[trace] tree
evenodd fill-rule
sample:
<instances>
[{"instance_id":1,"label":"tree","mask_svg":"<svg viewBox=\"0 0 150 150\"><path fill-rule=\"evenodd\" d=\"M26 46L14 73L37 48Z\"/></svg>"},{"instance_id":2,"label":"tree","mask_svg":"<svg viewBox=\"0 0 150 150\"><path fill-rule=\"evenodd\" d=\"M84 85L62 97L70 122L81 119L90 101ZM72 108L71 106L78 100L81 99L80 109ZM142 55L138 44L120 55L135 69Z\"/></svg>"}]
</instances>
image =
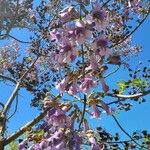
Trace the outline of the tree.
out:
<instances>
[{"instance_id":1,"label":"tree","mask_svg":"<svg viewBox=\"0 0 150 150\"><path fill-rule=\"evenodd\" d=\"M84 145L90 145L92 150L109 149L149 149L150 142L149 138L150 134L144 129L141 134L135 132L131 135L127 133L116 118L117 111L130 110L132 105L133 100L137 102L145 102L144 96L150 93L149 86L149 68L146 66L132 70L130 65L127 61L139 53L142 47L137 46L132 43L132 35L148 17L150 10L149 2L145 0L126 0L128 1L116 0L99 1L81 0L72 1L70 0L43 0L38 4L32 0L23 0L25 1L14 0L10 1L4 0L0 2L0 30L0 41L6 40L9 41L8 45L1 47L0 54L0 78L1 83L12 83L15 87L11 95L6 103L0 102L1 107L0 114L0 149L4 149L9 143L12 148L16 149L15 144L10 144L22 135L26 133L25 138L21 138L17 149L48 149L52 150L67 149L71 150L76 149L80 149ZM34 96L31 101L31 105L42 110L39 115L20 129L7 137L5 135L7 128L7 123L11 117L15 115L18 108L17 104L14 112L10 115L10 110L15 99L17 99L19 92L23 87ZM89 118L100 118L103 111L112 116L120 128L129 138L129 140L120 141L118 133L114 136L98 126L96 131L90 127L90 123ZM112 85L105 81L114 74L123 67L128 71L130 78L127 80L117 81L118 88L111 88ZM28 42L13 36L10 33L16 29L27 30L30 37ZM105 101L109 97L111 98L111 102ZM14 39L11 45L10 39ZM22 44L25 48L21 48Z\"/></svg>"}]
</instances>

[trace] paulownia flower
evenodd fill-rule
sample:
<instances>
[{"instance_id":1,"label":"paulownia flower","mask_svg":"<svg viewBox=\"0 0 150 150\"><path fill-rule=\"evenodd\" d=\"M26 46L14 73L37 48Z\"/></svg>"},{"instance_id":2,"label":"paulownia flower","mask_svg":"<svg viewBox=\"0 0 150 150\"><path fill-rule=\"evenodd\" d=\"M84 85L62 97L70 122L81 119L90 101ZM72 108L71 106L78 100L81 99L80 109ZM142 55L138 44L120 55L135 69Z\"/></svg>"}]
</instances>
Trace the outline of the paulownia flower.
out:
<instances>
[{"instance_id":1,"label":"paulownia flower","mask_svg":"<svg viewBox=\"0 0 150 150\"><path fill-rule=\"evenodd\" d=\"M68 78L67 77L63 79L60 83L56 84L55 88L56 86L56 90L57 89L61 92L63 92L61 93L65 92L66 87L68 83Z\"/></svg>"},{"instance_id":2,"label":"paulownia flower","mask_svg":"<svg viewBox=\"0 0 150 150\"><path fill-rule=\"evenodd\" d=\"M112 115L112 114L114 110L105 103L106 102L101 101L101 105L104 110L106 111L107 115Z\"/></svg>"},{"instance_id":3,"label":"paulownia flower","mask_svg":"<svg viewBox=\"0 0 150 150\"><path fill-rule=\"evenodd\" d=\"M81 88L79 89L85 93L88 93L91 87L96 87L97 85L96 80L95 82L91 76L86 76L82 81L82 82L79 88Z\"/></svg>"},{"instance_id":4,"label":"paulownia flower","mask_svg":"<svg viewBox=\"0 0 150 150\"><path fill-rule=\"evenodd\" d=\"M105 82L104 78L100 78L100 80L102 87L103 90L106 94L109 90L109 86L107 86L107 84Z\"/></svg>"},{"instance_id":5,"label":"paulownia flower","mask_svg":"<svg viewBox=\"0 0 150 150\"><path fill-rule=\"evenodd\" d=\"M102 56L109 55L111 54L110 49L108 49L108 39L101 35L92 43L91 48L91 49L97 53Z\"/></svg>"},{"instance_id":6,"label":"paulownia flower","mask_svg":"<svg viewBox=\"0 0 150 150\"><path fill-rule=\"evenodd\" d=\"M48 118L48 123L54 126L62 127L67 126L69 127L71 123L70 118L66 116L65 112L66 114L66 110L64 109L66 109L65 105L62 109L58 108L57 107L55 113Z\"/></svg>"},{"instance_id":7,"label":"paulownia flower","mask_svg":"<svg viewBox=\"0 0 150 150\"><path fill-rule=\"evenodd\" d=\"M97 108L96 104L93 104L92 106L93 110L92 114L91 112L92 118L99 118L101 114L101 111Z\"/></svg>"},{"instance_id":8,"label":"paulownia flower","mask_svg":"<svg viewBox=\"0 0 150 150\"><path fill-rule=\"evenodd\" d=\"M82 21L78 21L77 20L76 25L74 32L76 37L76 42L79 44L83 44L86 40L92 36L91 31L86 28L86 24Z\"/></svg>"},{"instance_id":9,"label":"paulownia flower","mask_svg":"<svg viewBox=\"0 0 150 150\"><path fill-rule=\"evenodd\" d=\"M77 12L73 6L70 6L68 7L61 12L60 17L61 21L64 23L65 23L72 20L77 19L79 17L79 13Z\"/></svg>"},{"instance_id":10,"label":"paulownia flower","mask_svg":"<svg viewBox=\"0 0 150 150\"><path fill-rule=\"evenodd\" d=\"M99 31L99 32L103 30L107 27L108 23L107 16L105 10L103 10L101 6L99 4L95 4L95 5L91 13L91 15L90 13L87 17L87 22L89 23L93 23L93 21L95 25L95 29Z\"/></svg>"}]
</instances>

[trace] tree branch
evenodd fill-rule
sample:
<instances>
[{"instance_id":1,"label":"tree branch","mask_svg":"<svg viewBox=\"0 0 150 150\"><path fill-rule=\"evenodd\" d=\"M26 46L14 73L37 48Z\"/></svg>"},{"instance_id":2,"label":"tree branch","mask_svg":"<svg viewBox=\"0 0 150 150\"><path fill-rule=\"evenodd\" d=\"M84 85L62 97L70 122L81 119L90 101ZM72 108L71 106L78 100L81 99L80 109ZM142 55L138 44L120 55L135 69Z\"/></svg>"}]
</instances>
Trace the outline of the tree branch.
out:
<instances>
[{"instance_id":1,"label":"tree branch","mask_svg":"<svg viewBox=\"0 0 150 150\"><path fill-rule=\"evenodd\" d=\"M147 148L143 146L138 143L137 142L137 141L133 139L131 135L126 131L125 130L121 125L114 115L112 115L113 118L118 126L130 139L137 145L141 148L141 147L145 149L147 149Z\"/></svg>"},{"instance_id":2,"label":"tree branch","mask_svg":"<svg viewBox=\"0 0 150 150\"><path fill-rule=\"evenodd\" d=\"M1 102L0 103L0 107L1 105L3 109L4 108L4 104Z\"/></svg>"},{"instance_id":3,"label":"tree branch","mask_svg":"<svg viewBox=\"0 0 150 150\"><path fill-rule=\"evenodd\" d=\"M0 38L0 39L4 40L1 38L5 38L8 37L9 39L9 37L21 43L28 44L33 43L31 42L23 41L13 36L8 33L9 34L1 34L0 37L2 36L4 37Z\"/></svg>"},{"instance_id":4,"label":"tree branch","mask_svg":"<svg viewBox=\"0 0 150 150\"><path fill-rule=\"evenodd\" d=\"M104 78L106 78L115 73L119 70L120 66L118 66L115 70L104 76Z\"/></svg>"},{"instance_id":5,"label":"tree branch","mask_svg":"<svg viewBox=\"0 0 150 150\"><path fill-rule=\"evenodd\" d=\"M0 74L0 78L2 78L2 79L10 81L16 84L16 81L13 79L7 76Z\"/></svg>"},{"instance_id":6,"label":"tree branch","mask_svg":"<svg viewBox=\"0 0 150 150\"><path fill-rule=\"evenodd\" d=\"M126 99L136 99L142 96L146 96L146 95L150 94L150 90L149 90L147 91L146 91L139 93L131 95L125 95L119 94L107 93L106 96L117 97L117 98ZM108 103L108 105L119 102L121 100L116 100L118 101L115 101Z\"/></svg>"},{"instance_id":7,"label":"tree branch","mask_svg":"<svg viewBox=\"0 0 150 150\"><path fill-rule=\"evenodd\" d=\"M107 0L102 6L103 7L107 5L111 0Z\"/></svg>"},{"instance_id":8,"label":"tree branch","mask_svg":"<svg viewBox=\"0 0 150 150\"><path fill-rule=\"evenodd\" d=\"M84 95L84 100L83 98L84 102L84 107L82 113L81 120L79 124L79 129L81 129L81 126L83 122L85 114L86 108L87 99L85 93Z\"/></svg>"},{"instance_id":9,"label":"tree branch","mask_svg":"<svg viewBox=\"0 0 150 150\"><path fill-rule=\"evenodd\" d=\"M14 116L17 111L18 107L18 94L17 92L16 101L15 109L14 112L6 119L8 120Z\"/></svg>"},{"instance_id":10,"label":"tree branch","mask_svg":"<svg viewBox=\"0 0 150 150\"><path fill-rule=\"evenodd\" d=\"M17 131L11 135L6 139L4 139L4 146L5 146L10 143L16 139L20 136L27 131L28 128L33 126L43 119L46 114L50 109L49 107L48 109L47 109L42 112L34 119L29 122Z\"/></svg>"},{"instance_id":11,"label":"tree branch","mask_svg":"<svg viewBox=\"0 0 150 150\"><path fill-rule=\"evenodd\" d=\"M17 83L15 88L10 97L5 105L4 109L3 110L4 115L6 115L7 112L15 97L18 91L22 81L24 78L30 71L38 59L40 57L38 56L34 61L30 67L22 76Z\"/></svg>"}]
</instances>

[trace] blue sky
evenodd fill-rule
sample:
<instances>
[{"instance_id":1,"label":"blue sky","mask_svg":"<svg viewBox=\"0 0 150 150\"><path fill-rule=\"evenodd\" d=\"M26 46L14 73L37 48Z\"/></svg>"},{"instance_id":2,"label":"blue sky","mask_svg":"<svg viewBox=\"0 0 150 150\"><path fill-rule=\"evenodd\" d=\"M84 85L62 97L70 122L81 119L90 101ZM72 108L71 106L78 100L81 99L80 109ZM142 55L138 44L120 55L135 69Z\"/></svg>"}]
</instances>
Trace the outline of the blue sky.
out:
<instances>
[{"instance_id":1,"label":"blue sky","mask_svg":"<svg viewBox=\"0 0 150 150\"><path fill-rule=\"evenodd\" d=\"M150 130L150 122L149 118L150 110L150 96L146 96L147 102L140 105L139 104L135 104L131 111L125 112L124 111L120 112L120 114L116 116L119 120L123 127L130 133L135 132L133 131L138 130L145 129ZM17 112L13 118L11 118L8 124L8 134L16 130L23 125L32 119L37 115L39 114L39 111L35 108L31 108L30 105L31 96L29 96L29 93L22 89L19 93L19 101L18 108ZM139 29L134 33L133 40L136 43L143 46L143 52L140 53L138 57L135 57L131 58L130 62L129 62L133 68L137 66L139 60L143 61L146 66L147 64L147 60L150 59L150 54L149 50L150 46L150 29L149 31L150 24L149 17ZM111 116L103 115L101 120L92 119L90 120L91 126L95 127L95 125L99 125L103 127L107 130L112 132L113 133L117 132L121 133L122 137L127 137L120 130L114 121ZM0 101L5 102L8 98L13 90L14 87L10 86L6 86L2 84L1 83L0 97ZM112 84L125 78L127 78L128 74L129 73L124 70L120 70L117 74L118 75L114 75L107 81L111 81ZM13 34L19 38L20 37L24 37L23 40L27 40L28 36L26 32L16 31Z\"/></svg>"}]
</instances>

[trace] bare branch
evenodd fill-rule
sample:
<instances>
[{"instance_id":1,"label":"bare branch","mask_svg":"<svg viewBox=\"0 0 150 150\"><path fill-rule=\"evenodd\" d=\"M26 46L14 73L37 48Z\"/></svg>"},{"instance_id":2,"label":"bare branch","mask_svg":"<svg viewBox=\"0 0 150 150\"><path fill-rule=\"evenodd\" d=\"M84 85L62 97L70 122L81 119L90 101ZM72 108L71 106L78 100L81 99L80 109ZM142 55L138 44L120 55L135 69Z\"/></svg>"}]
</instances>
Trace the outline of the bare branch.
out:
<instances>
[{"instance_id":1,"label":"bare branch","mask_svg":"<svg viewBox=\"0 0 150 150\"><path fill-rule=\"evenodd\" d=\"M2 78L2 79L10 81L16 84L16 81L13 79L7 76L0 74L0 78Z\"/></svg>"},{"instance_id":2,"label":"bare branch","mask_svg":"<svg viewBox=\"0 0 150 150\"><path fill-rule=\"evenodd\" d=\"M115 73L119 70L120 66L119 65L116 69L105 76L103 77L106 78Z\"/></svg>"},{"instance_id":3,"label":"bare branch","mask_svg":"<svg viewBox=\"0 0 150 150\"><path fill-rule=\"evenodd\" d=\"M16 139L20 136L27 131L28 128L33 126L43 119L46 114L50 109L49 107L48 109L47 109L42 112L34 119L29 122L17 131L11 135L6 139L4 141L4 145L6 145L10 143Z\"/></svg>"},{"instance_id":4,"label":"bare branch","mask_svg":"<svg viewBox=\"0 0 150 150\"><path fill-rule=\"evenodd\" d=\"M15 97L18 91L22 81L24 78L30 71L38 59L40 57L37 57L34 61L30 67L22 76L17 83L15 88L7 102L3 110L4 115L6 115L7 112Z\"/></svg>"},{"instance_id":5,"label":"bare branch","mask_svg":"<svg viewBox=\"0 0 150 150\"><path fill-rule=\"evenodd\" d=\"M21 43L28 44L33 43L31 42L23 41L13 36L8 34L8 37L10 37L17 41Z\"/></svg>"},{"instance_id":6,"label":"bare branch","mask_svg":"<svg viewBox=\"0 0 150 150\"><path fill-rule=\"evenodd\" d=\"M4 105L1 101L0 104L2 107L3 109L4 107Z\"/></svg>"},{"instance_id":7,"label":"bare branch","mask_svg":"<svg viewBox=\"0 0 150 150\"><path fill-rule=\"evenodd\" d=\"M131 95L127 95L117 94L107 93L106 96L117 97L117 98L126 99L136 99L140 97L148 95L150 92L150 90L146 91L139 93ZM110 104L108 105L115 103L119 102L117 101L119 100L115 101L107 104Z\"/></svg>"},{"instance_id":8,"label":"bare branch","mask_svg":"<svg viewBox=\"0 0 150 150\"><path fill-rule=\"evenodd\" d=\"M123 128L117 119L113 114L112 116L118 126L130 139L137 145L141 148L141 147L145 149L147 149L147 148L143 146L138 143L137 142L137 141L133 139L131 135Z\"/></svg>"},{"instance_id":9,"label":"bare branch","mask_svg":"<svg viewBox=\"0 0 150 150\"><path fill-rule=\"evenodd\" d=\"M102 6L103 7L107 5L111 0L107 0Z\"/></svg>"},{"instance_id":10,"label":"bare branch","mask_svg":"<svg viewBox=\"0 0 150 150\"><path fill-rule=\"evenodd\" d=\"M18 105L18 94L17 92L16 101L15 109L14 112L6 119L8 120L14 116L17 111Z\"/></svg>"}]
</instances>

